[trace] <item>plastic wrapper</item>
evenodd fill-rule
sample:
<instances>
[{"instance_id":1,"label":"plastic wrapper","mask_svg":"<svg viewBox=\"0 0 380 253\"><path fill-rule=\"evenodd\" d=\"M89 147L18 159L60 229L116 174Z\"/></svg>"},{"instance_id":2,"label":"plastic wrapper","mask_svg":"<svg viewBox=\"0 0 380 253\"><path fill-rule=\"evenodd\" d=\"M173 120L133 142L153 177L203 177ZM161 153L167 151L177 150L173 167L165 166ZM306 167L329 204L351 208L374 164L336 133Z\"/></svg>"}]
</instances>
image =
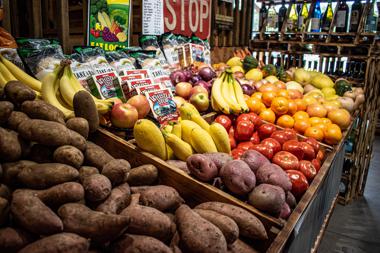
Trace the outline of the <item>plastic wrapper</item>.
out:
<instances>
[{"instance_id":1,"label":"plastic wrapper","mask_svg":"<svg viewBox=\"0 0 380 253\"><path fill-rule=\"evenodd\" d=\"M135 59L123 51L109 51L105 53L105 55L107 60L110 64L116 71L119 75L120 76L125 76L127 70L136 69L135 65L136 61Z\"/></svg>"},{"instance_id":2,"label":"plastic wrapper","mask_svg":"<svg viewBox=\"0 0 380 253\"><path fill-rule=\"evenodd\" d=\"M145 36L140 37L139 41L143 50L151 50L155 51L156 55L156 57L155 58L159 60L162 67L165 68L169 68L169 65L166 59L164 54L161 49L159 45L158 40L156 36L149 35L145 35Z\"/></svg>"},{"instance_id":3,"label":"plastic wrapper","mask_svg":"<svg viewBox=\"0 0 380 253\"><path fill-rule=\"evenodd\" d=\"M180 44L177 39L177 36L171 33L165 33L167 34L162 35L161 42L162 48L170 68L171 69L175 70L180 68L180 66L178 54L178 47Z\"/></svg>"},{"instance_id":4,"label":"plastic wrapper","mask_svg":"<svg viewBox=\"0 0 380 253\"><path fill-rule=\"evenodd\" d=\"M12 62L22 69L24 69L25 68L23 63L17 52L17 50L13 48L0 48L0 52L4 57Z\"/></svg>"}]
</instances>

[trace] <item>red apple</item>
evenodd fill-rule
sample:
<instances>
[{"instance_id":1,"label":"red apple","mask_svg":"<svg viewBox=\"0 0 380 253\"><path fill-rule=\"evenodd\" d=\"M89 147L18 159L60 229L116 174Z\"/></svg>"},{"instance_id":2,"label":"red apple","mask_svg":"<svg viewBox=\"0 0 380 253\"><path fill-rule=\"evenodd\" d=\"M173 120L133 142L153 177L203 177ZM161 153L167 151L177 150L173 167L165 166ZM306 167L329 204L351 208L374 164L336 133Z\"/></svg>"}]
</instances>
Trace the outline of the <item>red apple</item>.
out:
<instances>
[{"instance_id":1,"label":"red apple","mask_svg":"<svg viewBox=\"0 0 380 253\"><path fill-rule=\"evenodd\" d=\"M272 161L273 163L278 165L284 170L298 170L299 168L299 161L297 157L291 153L287 151L280 151L274 155Z\"/></svg>"},{"instance_id":2,"label":"red apple","mask_svg":"<svg viewBox=\"0 0 380 253\"><path fill-rule=\"evenodd\" d=\"M309 137L303 142L305 142L312 146L315 152L316 155L320 149L320 146L318 142L315 138Z\"/></svg>"},{"instance_id":3,"label":"red apple","mask_svg":"<svg viewBox=\"0 0 380 253\"><path fill-rule=\"evenodd\" d=\"M138 112L138 118L141 119L146 117L150 110L149 102L148 102L147 98L143 95L135 95L127 101L127 104L129 104L136 108Z\"/></svg>"},{"instance_id":4,"label":"red apple","mask_svg":"<svg viewBox=\"0 0 380 253\"><path fill-rule=\"evenodd\" d=\"M311 162L314 166L317 172L319 171L321 167L321 163L319 159L313 159Z\"/></svg>"},{"instance_id":5,"label":"red apple","mask_svg":"<svg viewBox=\"0 0 380 253\"><path fill-rule=\"evenodd\" d=\"M190 94L190 97L196 94L201 93L206 93L208 96L208 90L202 86L196 85L198 86L193 86L195 87L191 88Z\"/></svg>"},{"instance_id":6,"label":"red apple","mask_svg":"<svg viewBox=\"0 0 380 253\"><path fill-rule=\"evenodd\" d=\"M175 90L176 95L183 97L184 99L188 99L190 96L191 95L190 92L192 88L192 85L190 83L186 82L181 82L176 85Z\"/></svg>"},{"instance_id":7,"label":"red apple","mask_svg":"<svg viewBox=\"0 0 380 253\"><path fill-rule=\"evenodd\" d=\"M309 185L307 179L303 173L297 170L287 170L286 172L288 175L290 179L292 184L292 188L291 193L298 199L300 199L304 193L308 189Z\"/></svg>"},{"instance_id":8,"label":"red apple","mask_svg":"<svg viewBox=\"0 0 380 253\"><path fill-rule=\"evenodd\" d=\"M317 174L317 170L316 169L312 162L305 160L301 160L299 163L299 169L305 176L308 180L310 183L316 175Z\"/></svg>"},{"instance_id":9,"label":"red apple","mask_svg":"<svg viewBox=\"0 0 380 253\"><path fill-rule=\"evenodd\" d=\"M197 109L199 112L203 112L208 110L210 102L207 94L205 93L199 93L192 95L190 99L190 103L194 105Z\"/></svg>"},{"instance_id":10,"label":"red apple","mask_svg":"<svg viewBox=\"0 0 380 253\"><path fill-rule=\"evenodd\" d=\"M269 146L262 144L259 144L255 145L250 149L255 150L259 152L263 155L269 160L271 160L273 156L273 149Z\"/></svg>"},{"instance_id":11,"label":"red apple","mask_svg":"<svg viewBox=\"0 0 380 253\"><path fill-rule=\"evenodd\" d=\"M113 106L111 113L111 120L112 124L116 127L123 128L133 128L133 127L135 123L138 119L138 113L137 109L133 106L127 103L121 103L123 104L118 104Z\"/></svg>"}]
</instances>

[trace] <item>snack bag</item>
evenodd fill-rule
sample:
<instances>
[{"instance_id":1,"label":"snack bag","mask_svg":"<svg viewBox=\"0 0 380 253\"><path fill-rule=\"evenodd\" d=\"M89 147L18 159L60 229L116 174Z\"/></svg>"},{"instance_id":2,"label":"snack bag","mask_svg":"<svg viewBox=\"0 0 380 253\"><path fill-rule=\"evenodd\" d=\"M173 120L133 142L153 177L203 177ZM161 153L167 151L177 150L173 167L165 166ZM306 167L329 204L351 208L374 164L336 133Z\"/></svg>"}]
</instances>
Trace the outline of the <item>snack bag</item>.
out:
<instances>
[{"instance_id":1,"label":"snack bag","mask_svg":"<svg viewBox=\"0 0 380 253\"><path fill-rule=\"evenodd\" d=\"M120 76L124 76L126 70L136 69L135 65L136 61L136 60L123 51L106 51L105 56L110 65L116 70L119 75Z\"/></svg>"},{"instance_id":2,"label":"snack bag","mask_svg":"<svg viewBox=\"0 0 380 253\"><path fill-rule=\"evenodd\" d=\"M145 35L139 38L139 39L141 46L143 50L150 50L155 51L156 55L156 57L155 58L159 60L162 67L166 69L170 67L169 66L168 62L165 57L159 45L158 41L157 36L149 35Z\"/></svg>"},{"instance_id":3,"label":"snack bag","mask_svg":"<svg viewBox=\"0 0 380 253\"><path fill-rule=\"evenodd\" d=\"M170 121L177 120L179 116L177 110L176 104L174 100L173 101L173 96L171 90L169 89L159 89L161 90L157 90L146 92L145 95L148 100L153 116L159 123L159 124L163 125Z\"/></svg>"},{"instance_id":4,"label":"snack bag","mask_svg":"<svg viewBox=\"0 0 380 253\"><path fill-rule=\"evenodd\" d=\"M162 48L170 68L171 69L175 70L180 68L180 64L178 54L178 50L179 42L177 41L177 37L173 34L171 33L167 33L163 35L162 34L161 42Z\"/></svg>"}]
</instances>

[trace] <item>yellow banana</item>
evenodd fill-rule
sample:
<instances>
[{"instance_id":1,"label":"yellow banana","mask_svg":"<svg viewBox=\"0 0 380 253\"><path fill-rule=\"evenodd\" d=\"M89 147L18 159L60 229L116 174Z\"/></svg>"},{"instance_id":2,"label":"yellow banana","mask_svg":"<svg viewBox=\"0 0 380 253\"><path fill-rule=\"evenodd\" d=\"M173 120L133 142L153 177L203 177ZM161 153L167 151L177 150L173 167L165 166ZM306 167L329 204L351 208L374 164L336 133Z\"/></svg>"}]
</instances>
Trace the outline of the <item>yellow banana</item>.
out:
<instances>
[{"instance_id":1,"label":"yellow banana","mask_svg":"<svg viewBox=\"0 0 380 253\"><path fill-rule=\"evenodd\" d=\"M193 154L193 151L191 145L182 140L175 135L173 134L164 132L164 136L167 144L173 151L175 156L179 159L183 161L187 161L186 160L189 156Z\"/></svg>"},{"instance_id":2,"label":"yellow banana","mask_svg":"<svg viewBox=\"0 0 380 253\"><path fill-rule=\"evenodd\" d=\"M182 120L181 123L181 139L190 144L191 142L191 133L194 128L201 128L199 125L192 121L188 120Z\"/></svg>"},{"instance_id":3,"label":"yellow banana","mask_svg":"<svg viewBox=\"0 0 380 253\"><path fill-rule=\"evenodd\" d=\"M7 83L7 82L1 73L0 71L0 88L4 88Z\"/></svg>"},{"instance_id":4,"label":"yellow banana","mask_svg":"<svg viewBox=\"0 0 380 253\"><path fill-rule=\"evenodd\" d=\"M179 138L181 138L181 135L182 127L180 122L176 123L173 126L173 128L171 132L172 133L178 137Z\"/></svg>"},{"instance_id":5,"label":"yellow banana","mask_svg":"<svg viewBox=\"0 0 380 253\"><path fill-rule=\"evenodd\" d=\"M226 130L221 124L215 122L211 124L210 129L210 134L217 148L218 152L222 152L225 153L230 154L231 150L230 142L229 140L229 136Z\"/></svg>"},{"instance_id":6,"label":"yellow banana","mask_svg":"<svg viewBox=\"0 0 380 253\"><path fill-rule=\"evenodd\" d=\"M212 98L215 103L215 105L214 103L215 108L220 108L222 112L226 114L230 114L230 108L228 104L225 100L222 95L221 88L225 75L226 74L222 74L221 77L220 77L214 81L212 88L211 94Z\"/></svg>"},{"instance_id":7,"label":"yellow banana","mask_svg":"<svg viewBox=\"0 0 380 253\"><path fill-rule=\"evenodd\" d=\"M34 90L38 91L42 91L41 90L42 83L38 80L34 78L26 73L21 69L13 63L4 57L5 56L0 55L0 59L2 63L6 66L16 79L23 83L27 85Z\"/></svg>"},{"instance_id":8,"label":"yellow banana","mask_svg":"<svg viewBox=\"0 0 380 253\"><path fill-rule=\"evenodd\" d=\"M65 66L64 68L64 72L59 82L59 89L63 99L72 109L73 107L73 102L74 96L76 92L74 88L72 86L70 75L71 75L70 66Z\"/></svg>"},{"instance_id":9,"label":"yellow banana","mask_svg":"<svg viewBox=\"0 0 380 253\"><path fill-rule=\"evenodd\" d=\"M216 146L212 138L209 133L205 130L201 128L194 128L191 133L191 145L197 153L203 153L216 152L218 151Z\"/></svg>"},{"instance_id":10,"label":"yellow banana","mask_svg":"<svg viewBox=\"0 0 380 253\"><path fill-rule=\"evenodd\" d=\"M240 85L237 80L233 77L232 76L233 82L233 86L236 99L240 106L244 113L245 112L249 112L249 109L246 103L244 98L244 94L242 89Z\"/></svg>"},{"instance_id":11,"label":"yellow banana","mask_svg":"<svg viewBox=\"0 0 380 253\"><path fill-rule=\"evenodd\" d=\"M0 64L0 71L3 77L6 81L7 82L12 81L16 81L17 79L15 77L9 70L1 61Z\"/></svg>"},{"instance_id":12,"label":"yellow banana","mask_svg":"<svg viewBox=\"0 0 380 253\"><path fill-rule=\"evenodd\" d=\"M227 74L225 79L221 86L222 91L222 95L224 99L228 104L230 108L231 109L235 112L233 113L239 113L241 112L241 108L236 99L234 89L233 84L231 81L231 75L229 74Z\"/></svg>"}]
</instances>

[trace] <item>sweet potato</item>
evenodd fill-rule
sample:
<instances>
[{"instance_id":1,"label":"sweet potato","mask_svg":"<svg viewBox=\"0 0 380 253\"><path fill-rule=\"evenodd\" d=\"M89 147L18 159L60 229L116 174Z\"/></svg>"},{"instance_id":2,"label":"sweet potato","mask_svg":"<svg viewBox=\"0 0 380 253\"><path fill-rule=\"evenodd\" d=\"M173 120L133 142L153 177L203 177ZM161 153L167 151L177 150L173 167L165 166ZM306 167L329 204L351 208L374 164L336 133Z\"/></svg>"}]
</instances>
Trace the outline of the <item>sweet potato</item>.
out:
<instances>
[{"instance_id":1,"label":"sweet potato","mask_svg":"<svg viewBox=\"0 0 380 253\"><path fill-rule=\"evenodd\" d=\"M230 191L238 195L244 195L248 193L255 187L256 183L256 179L255 175L250 168L244 161L240 160L233 160L226 163L222 168L219 173L220 177L221 177L224 184Z\"/></svg>"},{"instance_id":2,"label":"sweet potato","mask_svg":"<svg viewBox=\"0 0 380 253\"><path fill-rule=\"evenodd\" d=\"M7 127L12 130L17 131L19 126L22 122L30 119L25 113L17 111L13 111L10 115L7 122Z\"/></svg>"},{"instance_id":3,"label":"sweet potato","mask_svg":"<svg viewBox=\"0 0 380 253\"><path fill-rule=\"evenodd\" d=\"M213 152L211 153L206 153L202 154L204 155L210 159L210 160L214 162L214 163L218 169L219 170L228 162L234 159L228 154L220 152Z\"/></svg>"},{"instance_id":4,"label":"sweet potato","mask_svg":"<svg viewBox=\"0 0 380 253\"><path fill-rule=\"evenodd\" d=\"M86 139L88 138L89 132L89 125L87 120L83 118L79 117L75 117L66 121L66 127L78 133L84 137Z\"/></svg>"},{"instance_id":5,"label":"sweet potato","mask_svg":"<svg viewBox=\"0 0 380 253\"><path fill-rule=\"evenodd\" d=\"M48 253L46 252L53 253L80 253L87 252L90 244L87 239L72 233L61 233L45 237L26 246L26 247L19 251L19 253Z\"/></svg>"},{"instance_id":6,"label":"sweet potato","mask_svg":"<svg viewBox=\"0 0 380 253\"><path fill-rule=\"evenodd\" d=\"M6 96L6 98L12 102L13 104L18 105L22 104L24 101L31 100L35 100L36 96L36 94L31 88L19 81L10 81L5 85L4 90L4 92Z\"/></svg>"},{"instance_id":7,"label":"sweet potato","mask_svg":"<svg viewBox=\"0 0 380 253\"><path fill-rule=\"evenodd\" d=\"M132 197L131 204L119 214L130 218L130 223L127 229L128 233L151 236L157 239L165 242L170 240L174 234L175 230L175 225L165 214L154 208L138 205L139 198L139 194L133 194Z\"/></svg>"},{"instance_id":8,"label":"sweet potato","mask_svg":"<svg viewBox=\"0 0 380 253\"><path fill-rule=\"evenodd\" d=\"M112 189L111 193L105 201L96 208L96 211L98 211L111 214L118 214L129 205L131 195L130 188L127 182Z\"/></svg>"},{"instance_id":9,"label":"sweet potato","mask_svg":"<svg viewBox=\"0 0 380 253\"><path fill-rule=\"evenodd\" d=\"M17 177L20 172L26 167L31 166L36 164L35 162L31 161L24 160L20 160L20 161L8 163L5 163L1 166L3 167L3 171L2 182L3 182L7 185L13 187L17 185L18 181Z\"/></svg>"},{"instance_id":10,"label":"sweet potato","mask_svg":"<svg viewBox=\"0 0 380 253\"><path fill-rule=\"evenodd\" d=\"M187 166L186 162L179 160L167 160L166 162L170 165L175 167L181 170L187 174L190 174L190 171Z\"/></svg>"},{"instance_id":11,"label":"sweet potato","mask_svg":"<svg viewBox=\"0 0 380 253\"><path fill-rule=\"evenodd\" d=\"M229 217L235 221L239 228L239 234L249 238L256 239L264 240L268 239L268 237L264 226L260 220L255 216L247 211L239 207L229 204L218 202L205 202L195 207L197 209L201 209L212 210Z\"/></svg>"},{"instance_id":12,"label":"sweet potato","mask_svg":"<svg viewBox=\"0 0 380 253\"><path fill-rule=\"evenodd\" d=\"M215 252L227 252L227 244L223 234L220 229L202 217L186 205L181 205L175 212L178 231L180 238L180 247L186 252L212 253Z\"/></svg>"},{"instance_id":13,"label":"sweet potato","mask_svg":"<svg viewBox=\"0 0 380 253\"><path fill-rule=\"evenodd\" d=\"M101 174L107 177L111 182L113 186L119 185L120 184L124 182L126 182L128 174L131 168L130 163L127 161L123 159L114 159L109 162L103 166L103 168Z\"/></svg>"},{"instance_id":14,"label":"sweet potato","mask_svg":"<svg viewBox=\"0 0 380 253\"><path fill-rule=\"evenodd\" d=\"M31 146L29 154L29 159L35 162L40 163L49 163L53 162L53 157L54 149L53 149L50 147L36 143L35 144Z\"/></svg>"},{"instance_id":15,"label":"sweet potato","mask_svg":"<svg viewBox=\"0 0 380 253\"><path fill-rule=\"evenodd\" d=\"M259 152L255 150L249 150L245 152L244 151L243 155L239 158L243 161L247 163L251 170L255 173L261 166L265 164L269 164L270 162L266 157Z\"/></svg>"},{"instance_id":16,"label":"sweet potato","mask_svg":"<svg viewBox=\"0 0 380 253\"><path fill-rule=\"evenodd\" d=\"M206 156L202 154L195 154L188 157L186 162L187 164L188 169L190 170L190 174L194 175L194 177L204 182L208 182L215 178L218 174L218 170L215 164L211 159Z\"/></svg>"},{"instance_id":17,"label":"sweet potato","mask_svg":"<svg viewBox=\"0 0 380 253\"><path fill-rule=\"evenodd\" d=\"M97 202L105 200L111 193L112 186L110 180L106 177L102 175L98 174L94 174L89 176L84 179L83 184L82 182L85 192L86 199L92 202Z\"/></svg>"},{"instance_id":18,"label":"sweet potato","mask_svg":"<svg viewBox=\"0 0 380 253\"><path fill-rule=\"evenodd\" d=\"M275 164L269 163L265 164L258 169L256 173L256 176L259 183L264 183L273 185L281 187L284 191L290 191L292 187L291 181L285 171L279 166Z\"/></svg>"},{"instance_id":19,"label":"sweet potato","mask_svg":"<svg viewBox=\"0 0 380 253\"><path fill-rule=\"evenodd\" d=\"M180 238L178 232L176 232L173 237L170 243L170 247L173 252L174 253L182 253L182 251L179 247Z\"/></svg>"},{"instance_id":20,"label":"sweet potato","mask_svg":"<svg viewBox=\"0 0 380 253\"><path fill-rule=\"evenodd\" d=\"M200 216L213 224L220 229L224 236L226 240L227 244L231 244L235 242L239 237L239 230L238 226L235 221L230 218L229 217L216 212L211 210L195 209L193 210L200 215Z\"/></svg>"},{"instance_id":21,"label":"sweet potato","mask_svg":"<svg viewBox=\"0 0 380 253\"><path fill-rule=\"evenodd\" d=\"M248 203L260 210L270 213L274 215L279 215L281 211L282 207L285 202L285 192L281 187L268 184L260 184L250 193L248 199Z\"/></svg>"},{"instance_id":22,"label":"sweet potato","mask_svg":"<svg viewBox=\"0 0 380 253\"><path fill-rule=\"evenodd\" d=\"M156 186L152 186L145 190L146 191L141 192L140 201L143 205L152 207L157 209L163 212L171 210L176 210L180 205L184 203L184 201L179 194L176 189L172 187L163 185L158 185Z\"/></svg>"},{"instance_id":23,"label":"sweet potato","mask_svg":"<svg viewBox=\"0 0 380 253\"><path fill-rule=\"evenodd\" d=\"M14 106L11 102L7 101L0 101L0 125L1 125L8 121L8 119L13 111L14 110Z\"/></svg>"},{"instance_id":24,"label":"sweet potato","mask_svg":"<svg viewBox=\"0 0 380 253\"><path fill-rule=\"evenodd\" d=\"M84 156L81 151L77 148L73 146L68 145L64 145L56 149L53 154L53 158L55 162L66 164L74 167L78 169L80 168L84 161Z\"/></svg>"},{"instance_id":25,"label":"sweet potato","mask_svg":"<svg viewBox=\"0 0 380 253\"><path fill-rule=\"evenodd\" d=\"M69 145L73 146L77 148L81 151L84 152L86 150L87 146L86 140L83 136L76 132L72 130L68 129L70 136L70 138Z\"/></svg>"},{"instance_id":26,"label":"sweet potato","mask_svg":"<svg viewBox=\"0 0 380 253\"><path fill-rule=\"evenodd\" d=\"M9 201L11 197L11 192L9 188L5 184L1 184L0 182L0 197L3 198L7 199Z\"/></svg>"},{"instance_id":27,"label":"sweet potato","mask_svg":"<svg viewBox=\"0 0 380 253\"><path fill-rule=\"evenodd\" d=\"M256 250L249 245L242 241L238 239L231 245L229 245L229 248L228 253L258 253L260 252Z\"/></svg>"},{"instance_id":28,"label":"sweet potato","mask_svg":"<svg viewBox=\"0 0 380 253\"><path fill-rule=\"evenodd\" d=\"M75 94L73 101L75 116L77 117L81 117L87 120L88 121L89 129L89 133L93 133L94 132L98 129L99 125L99 117L97 109L93 99L90 93L86 91L80 91Z\"/></svg>"},{"instance_id":29,"label":"sweet potato","mask_svg":"<svg viewBox=\"0 0 380 253\"><path fill-rule=\"evenodd\" d=\"M18 134L15 132L11 130L9 131L5 129L0 127L0 161L6 162L10 162L19 160L22 154L22 149Z\"/></svg>"},{"instance_id":30,"label":"sweet potato","mask_svg":"<svg viewBox=\"0 0 380 253\"><path fill-rule=\"evenodd\" d=\"M52 105L42 100L35 100L33 101L24 101L21 105L21 111L25 113L29 118L34 119L38 119L50 121L54 121L63 124L65 124L65 117L63 113L59 109Z\"/></svg>"},{"instance_id":31,"label":"sweet potato","mask_svg":"<svg viewBox=\"0 0 380 253\"><path fill-rule=\"evenodd\" d=\"M10 227L5 227L7 228L0 228L0 252L9 253L17 252L24 247L33 241L33 238L31 234L21 229L14 228Z\"/></svg>"},{"instance_id":32,"label":"sweet potato","mask_svg":"<svg viewBox=\"0 0 380 253\"><path fill-rule=\"evenodd\" d=\"M287 191L286 194L286 203L287 203L289 207L293 209L297 205L296 200L293 194L289 191Z\"/></svg>"},{"instance_id":33,"label":"sweet potato","mask_svg":"<svg viewBox=\"0 0 380 253\"><path fill-rule=\"evenodd\" d=\"M136 167L130 170L128 175L127 178L127 182L132 186L150 185L157 181L158 177L158 171L156 167L154 165L150 164L145 164L147 165L142 165L138 167Z\"/></svg>"},{"instance_id":34,"label":"sweet potato","mask_svg":"<svg viewBox=\"0 0 380 253\"><path fill-rule=\"evenodd\" d=\"M58 214L61 218L63 222L65 232L71 232L101 243L107 242L115 238L123 232L127 227L130 221L129 217L121 215L107 214L89 209L89 208L82 204L73 203L69 203L61 206L58 210Z\"/></svg>"},{"instance_id":35,"label":"sweet potato","mask_svg":"<svg viewBox=\"0 0 380 253\"><path fill-rule=\"evenodd\" d=\"M111 244L111 253L168 253L172 253L170 248L160 241L152 237L147 236L139 235L124 234L116 241Z\"/></svg>"},{"instance_id":36,"label":"sweet potato","mask_svg":"<svg viewBox=\"0 0 380 253\"><path fill-rule=\"evenodd\" d=\"M77 180L79 176L79 172L74 168L68 165L56 163L47 163L43 164L37 164L26 167L23 168L21 172L17 175L19 182L25 186L32 189L45 189L52 186L63 183Z\"/></svg>"},{"instance_id":37,"label":"sweet potato","mask_svg":"<svg viewBox=\"0 0 380 253\"><path fill-rule=\"evenodd\" d=\"M110 154L101 147L89 141L87 141L87 147L85 153L84 151L86 165L94 166L95 167L101 171L104 165L114 159Z\"/></svg>"},{"instance_id":38,"label":"sweet potato","mask_svg":"<svg viewBox=\"0 0 380 253\"><path fill-rule=\"evenodd\" d=\"M0 226L7 222L9 217L9 201L7 199L0 197Z\"/></svg>"},{"instance_id":39,"label":"sweet potato","mask_svg":"<svg viewBox=\"0 0 380 253\"><path fill-rule=\"evenodd\" d=\"M79 179L82 184L84 180L84 179L89 176L95 174L99 174L99 170L97 168L89 166L81 166L79 170Z\"/></svg>"},{"instance_id":40,"label":"sweet potato","mask_svg":"<svg viewBox=\"0 0 380 253\"><path fill-rule=\"evenodd\" d=\"M132 186L131 189L131 193L133 194L142 193L142 192L147 190L152 187L154 186Z\"/></svg>"},{"instance_id":41,"label":"sweet potato","mask_svg":"<svg viewBox=\"0 0 380 253\"><path fill-rule=\"evenodd\" d=\"M13 193L12 197L11 208L11 212L14 219L24 228L30 231L39 235L48 235L60 232L63 230L63 225L61 219L50 209L37 197L24 190L18 190Z\"/></svg>"}]
</instances>

